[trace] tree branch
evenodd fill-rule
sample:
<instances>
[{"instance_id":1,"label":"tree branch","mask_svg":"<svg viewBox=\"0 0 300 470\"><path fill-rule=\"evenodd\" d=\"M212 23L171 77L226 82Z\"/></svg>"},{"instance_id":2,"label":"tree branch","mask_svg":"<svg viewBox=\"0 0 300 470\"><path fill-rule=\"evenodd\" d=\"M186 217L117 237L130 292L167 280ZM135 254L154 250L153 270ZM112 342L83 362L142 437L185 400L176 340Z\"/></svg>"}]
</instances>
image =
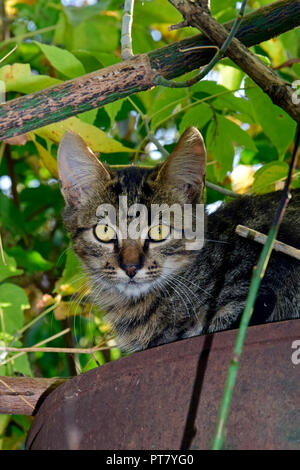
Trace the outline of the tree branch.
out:
<instances>
[{"instance_id":1,"label":"tree branch","mask_svg":"<svg viewBox=\"0 0 300 470\"><path fill-rule=\"evenodd\" d=\"M216 47L217 51L214 56L205 68L198 72L198 74L191 79L184 82L178 82L166 80L165 78L160 75L156 76L154 82L155 84L173 88L180 88L189 87L195 84L206 76L213 68L223 57L226 51L229 47L232 41L238 30L243 17L247 2L247 0L243 0L240 9L239 13L234 22L231 30L221 47ZM184 21L183 23L188 22Z\"/></svg>"},{"instance_id":2,"label":"tree branch","mask_svg":"<svg viewBox=\"0 0 300 470\"><path fill-rule=\"evenodd\" d=\"M296 122L300 122L300 104L293 103L293 91L291 85L280 78L273 70L269 68L262 62L250 51L237 38L233 38L229 46L226 51L226 55L234 61L257 85L261 87L264 92L268 94L272 101L286 111ZM193 26L201 30L209 39L214 41L221 49L228 37L228 32L226 28L220 24L197 2L190 0L169 0L181 13L190 26Z\"/></svg>"},{"instance_id":3,"label":"tree branch","mask_svg":"<svg viewBox=\"0 0 300 470\"><path fill-rule=\"evenodd\" d=\"M154 76L160 74L169 80L196 69L209 62L214 54L214 48L207 48L199 49L200 46L212 46L211 42L202 35L198 35L142 55L138 56L117 64L40 91L36 93L24 96L10 101L0 106L0 140L25 133L48 124L59 121L94 108L99 108L109 103L134 93L152 88ZM300 25L300 2L292 0L280 0L260 9L244 17L236 37L248 47L269 39L293 28ZM233 22L224 23L226 35L232 26Z\"/></svg>"}]
</instances>

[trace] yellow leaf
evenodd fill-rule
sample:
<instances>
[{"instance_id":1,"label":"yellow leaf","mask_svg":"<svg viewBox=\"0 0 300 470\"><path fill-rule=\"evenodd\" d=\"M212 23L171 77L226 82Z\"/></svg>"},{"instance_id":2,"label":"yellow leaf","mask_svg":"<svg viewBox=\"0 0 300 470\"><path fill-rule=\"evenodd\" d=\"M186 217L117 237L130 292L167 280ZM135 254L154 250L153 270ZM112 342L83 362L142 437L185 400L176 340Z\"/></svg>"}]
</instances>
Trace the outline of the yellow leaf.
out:
<instances>
[{"instance_id":1,"label":"yellow leaf","mask_svg":"<svg viewBox=\"0 0 300 470\"><path fill-rule=\"evenodd\" d=\"M54 315L57 320L63 320L71 316L81 315L82 308L80 305L69 302L62 301L56 308L54 311Z\"/></svg>"},{"instance_id":2,"label":"yellow leaf","mask_svg":"<svg viewBox=\"0 0 300 470\"><path fill-rule=\"evenodd\" d=\"M31 93L51 86L59 83L62 81L47 75L32 74L30 64L15 63L11 65L5 65L0 68L0 80L4 82L6 92L13 91L24 93Z\"/></svg>"},{"instance_id":3,"label":"yellow leaf","mask_svg":"<svg viewBox=\"0 0 300 470\"><path fill-rule=\"evenodd\" d=\"M37 142L33 133L29 133L28 135L30 138L34 143L38 151L38 152L43 164L51 174L54 178L58 179L58 171L57 162L55 159L48 150L45 149L42 145Z\"/></svg>"},{"instance_id":4,"label":"yellow leaf","mask_svg":"<svg viewBox=\"0 0 300 470\"><path fill-rule=\"evenodd\" d=\"M124 146L119 142L108 136L105 132L90 124L86 123L75 117L71 117L71 118L46 126L35 131L36 134L55 143L59 143L65 132L69 130L74 132L80 136L93 151L106 153L127 152L132 152L133 150Z\"/></svg>"}]
</instances>

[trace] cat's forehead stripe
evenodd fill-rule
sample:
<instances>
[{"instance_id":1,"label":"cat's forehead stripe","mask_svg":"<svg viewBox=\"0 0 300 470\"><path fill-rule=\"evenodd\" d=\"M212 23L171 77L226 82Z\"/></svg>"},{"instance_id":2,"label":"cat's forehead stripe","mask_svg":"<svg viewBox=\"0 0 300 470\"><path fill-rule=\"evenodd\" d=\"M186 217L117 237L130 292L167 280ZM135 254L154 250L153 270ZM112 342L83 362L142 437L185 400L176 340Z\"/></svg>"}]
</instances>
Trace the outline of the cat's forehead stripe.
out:
<instances>
[{"instance_id":1,"label":"cat's forehead stripe","mask_svg":"<svg viewBox=\"0 0 300 470\"><path fill-rule=\"evenodd\" d=\"M142 203L144 199L145 201L152 193L152 189L147 181L151 172L151 169L144 169L137 167L128 167L128 168L116 171L116 181L114 185L114 189L117 195L125 194L134 202L138 202Z\"/></svg>"}]
</instances>

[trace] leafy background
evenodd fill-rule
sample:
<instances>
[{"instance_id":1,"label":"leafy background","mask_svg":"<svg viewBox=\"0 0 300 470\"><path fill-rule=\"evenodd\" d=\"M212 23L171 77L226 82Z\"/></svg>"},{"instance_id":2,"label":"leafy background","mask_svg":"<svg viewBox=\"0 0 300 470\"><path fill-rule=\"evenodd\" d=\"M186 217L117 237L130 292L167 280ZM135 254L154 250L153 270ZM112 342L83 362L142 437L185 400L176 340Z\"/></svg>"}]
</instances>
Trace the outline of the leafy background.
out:
<instances>
[{"instance_id":1,"label":"leafy background","mask_svg":"<svg viewBox=\"0 0 300 470\"><path fill-rule=\"evenodd\" d=\"M102 313L88 302L88 291L77 259L72 251L69 238L62 225L61 213L63 202L58 186L56 156L59 141L66 129L71 129L81 135L93 150L100 153L101 160L113 165L134 163L153 166L164 157L149 140L144 123L149 122L150 130L170 152L179 136L187 126L194 125L203 133L208 151L207 177L209 181L239 193L262 193L280 189L286 177L293 144L295 123L283 110L275 106L267 96L228 59L224 59L203 81L189 89L171 89L158 87L150 91L140 93L58 123L34 131L24 136L0 143L0 228L6 266L0 258L0 345L19 347L39 344L69 328L71 332L51 341L48 345L60 347L87 347L101 343L112 348L92 355L70 355L39 352L29 354L0 352L0 375L23 375L39 377L67 377L119 358L121 354L111 336L110 327L103 322ZM16 50L0 63L0 91L6 90L5 100L10 100L121 61L120 41L122 10L122 2L118 0L85 1L7 0L5 4L5 27L2 21L2 42L0 46L0 60L17 45ZM153 50L195 33L192 28L169 32L168 25L180 22L180 14L165 0L135 1L133 44L135 54ZM290 83L300 78L300 63L295 61L290 67L280 66L290 59L299 57L299 30L293 30L251 49L272 67L278 67L278 73ZM0 415L0 449L22 449L31 421L30 417ZM231 0L212 0L212 13L221 22L234 18L236 2ZM214 210L225 197L218 192L207 189L206 197L209 210ZM248 0L247 12L271 2L263 0ZM299 168L294 175L293 187L300 187Z\"/></svg>"}]
</instances>

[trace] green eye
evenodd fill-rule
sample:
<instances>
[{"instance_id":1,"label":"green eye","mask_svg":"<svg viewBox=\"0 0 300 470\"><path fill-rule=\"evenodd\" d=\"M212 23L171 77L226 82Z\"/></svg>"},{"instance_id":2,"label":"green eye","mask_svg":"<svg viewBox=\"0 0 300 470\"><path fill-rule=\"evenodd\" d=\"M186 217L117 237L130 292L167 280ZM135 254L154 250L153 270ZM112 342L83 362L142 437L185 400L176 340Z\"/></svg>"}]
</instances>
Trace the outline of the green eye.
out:
<instances>
[{"instance_id":1,"label":"green eye","mask_svg":"<svg viewBox=\"0 0 300 470\"><path fill-rule=\"evenodd\" d=\"M150 240L157 242L165 240L169 235L170 233L170 227L166 225L160 224L150 228L149 232L148 232Z\"/></svg>"},{"instance_id":2,"label":"green eye","mask_svg":"<svg viewBox=\"0 0 300 470\"><path fill-rule=\"evenodd\" d=\"M116 235L115 230L106 224L107 225L101 224L103 225L97 225L95 228L95 234L97 238L101 241L106 243L111 241L116 238Z\"/></svg>"}]
</instances>

